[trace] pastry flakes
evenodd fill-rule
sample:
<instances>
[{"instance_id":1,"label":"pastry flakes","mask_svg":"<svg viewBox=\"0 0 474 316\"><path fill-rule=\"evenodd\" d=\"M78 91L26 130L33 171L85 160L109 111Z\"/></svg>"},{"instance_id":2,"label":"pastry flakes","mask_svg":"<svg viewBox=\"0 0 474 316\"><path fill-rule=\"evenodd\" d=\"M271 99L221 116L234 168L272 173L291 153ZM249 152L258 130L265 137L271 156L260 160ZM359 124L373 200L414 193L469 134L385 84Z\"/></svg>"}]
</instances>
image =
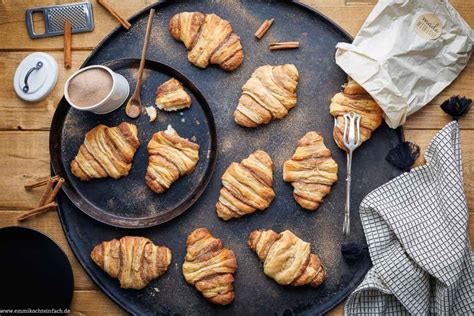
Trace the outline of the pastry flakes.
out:
<instances>
[{"instance_id":1,"label":"pastry flakes","mask_svg":"<svg viewBox=\"0 0 474 316\"><path fill-rule=\"evenodd\" d=\"M190 108L192 101L190 95L184 90L183 86L179 81L174 78L172 78L165 82L158 87L156 92L156 96L155 103L159 109L167 111L174 111L179 110L185 108Z\"/></svg>"},{"instance_id":2,"label":"pastry flakes","mask_svg":"<svg viewBox=\"0 0 474 316\"><path fill-rule=\"evenodd\" d=\"M195 286L203 295L207 299L214 304L225 305L229 304L233 301L235 296L233 288L233 275L237 268L237 264L235 256L232 250L224 248L222 241L216 238L205 228L200 228L195 230L188 236L186 244L187 246L187 251L183 268L183 272L186 282Z\"/></svg>"},{"instance_id":3,"label":"pastry flakes","mask_svg":"<svg viewBox=\"0 0 474 316\"><path fill-rule=\"evenodd\" d=\"M233 162L227 169L222 177L222 182L223 186L220 192L220 196L216 206L217 215L222 219L227 221L233 218L237 218L247 214L251 214L257 210L264 210L269 206L275 196L275 194L272 188L273 176L272 168L273 166L270 156L265 152L261 150L257 150L248 157L239 163Z\"/></svg>"},{"instance_id":4,"label":"pastry flakes","mask_svg":"<svg viewBox=\"0 0 474 316\"><path fill-rule=\"evenodd\" d=\"M297 102L297 96L296 92L299 76L298 72L295 66L291 64L273 66L267 65L257 68L242 88L242 95L239 100L239 103L234 113L234 119L237 124L247 127L255 127L262 124L266 124L275 119L281 119L287 116L289 110L296 106Z\"/></svg>"},{"instance_id":5,"label":"pastry flakes","mask_svg":"<svg viewBox=\"0 0 474 316\"><path fill-rule=\"evenodd\" d=\"M101 124L86 133L84 143L80 145L79 152L71 163L71 172L82 181L88 181L95 178L100 178L111 177L115 179L128 175L131 168L134 155L140 144L137 135L137 129L135 125L124 122L115 127L108 127Z\"/></svg>"},{"instance_id":6,"label":"pastry flakes","mask_svg":"<svg viewBox=\"0 0 474 316\"><path fill-rule=\"evenodd\" d=\"M192 172L197 164L199 159L199 145L179 136L175 130L170 126L165 130L154 134L147 147L149 156L149 162L145 179L146 184L156 193L161 193L165 191L177 180L181 177Z\"/></svg>"},{"instance_id":7,"label":"pastry flakes","mask_svg":"<svg viewBox=\"0 0 474 316\"><path fill-rule=\"evenodd\" d=\"M264 273L269 277L274 279L278 284L283 285L301 286L308 285L316 287L323 283L326 277L324 268L319 258L316 254L311 253L310 244L302 240L292 233L291 231L287 230L279 234L271 230L255 230L250 234L248 242L249 247L255 252L263 263Z\"/></svg>"},{"instance_id":8,"label":"pastry flakes","mask_svg":"<svg viewBox=\"0 0 474 316\"><path fill-rule=\"evenodd\" d=\"M90 255L92 260L103 270L108 273L111 277L118 279L122 288L141 289L154 279L162 275L166 272L171 261L172 255L170 249L166 247L154 245L152 241L144 237L125 236L118 240L105 241L95 246Z\"/></svg>"},{"instance_id":9,"label":"pastry flakes","mask_svg":"<svg viewBox=\"0 0 474 316\"><path fill-rule=\"evenodd\" d=\"M233 71L242 64L244 55L239 36L232 32L231 24L227 21L214 14L204 14L200 12L181 12L172 17L169 24L169 30L173 38L177 40L182 41L188 50L188 60L197 67L206 68L209 63L218 65L223 69L227 71Z\"/></svg>"},{"instance_id":10,"label":"pastry flakes","mask_svg":"<svg viewBox=\"0 0 474 316\"><path fill-rule=\"evenodd\" d=\"M337 123L334 128L333 132L333 136L336 143L340 148L346 150L343 140L345 122L343 117L344 113L352 111L361 115L360 127L361 143L367 141L371 136L373 131L381 125L383 117L383 111L367 92L358 84L350 78L348 78L348 82L344 87L343 92L338 93L331 99L330 112L335 119Z\"/></svg>"},{"instance_id":11,"label":"pastry flakes","mask_svg":"<svg viewBox=\"0 0 474 316\"><path fill-rule=\"evenodd\" d=\"M294 188L293 196L299 205L304 208L310 210L316 210L326 195L330 193L331 187L337 180L338 164L332 159L330 150L324 144L323 137L318 133L313 131L305 134L305 136L298 141L297 148L291 160L285 161L283 169L283 177L284 181L290 182Z\"/></svg>"}]
</instances>

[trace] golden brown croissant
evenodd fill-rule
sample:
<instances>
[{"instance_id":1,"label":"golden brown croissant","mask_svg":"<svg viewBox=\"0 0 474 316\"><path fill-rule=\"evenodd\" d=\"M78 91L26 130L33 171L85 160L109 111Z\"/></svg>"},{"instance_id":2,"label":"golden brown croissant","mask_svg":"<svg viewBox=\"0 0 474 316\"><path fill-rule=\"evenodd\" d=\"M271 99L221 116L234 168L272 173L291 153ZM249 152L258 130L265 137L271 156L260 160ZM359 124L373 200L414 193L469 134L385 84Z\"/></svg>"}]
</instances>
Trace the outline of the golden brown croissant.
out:
<instances>
[{"instance_id":1,"label":"golden brown croissant","mask_svg":"<svg viewBox=\"0 0 474 316\"><path fill-rule=\"evenodd\" d=\"M271 230L255 230L250 234L248 242L249 247L257 254L259 258L264 264L264 272L267 276L273 278L278 284L285 285L299 286L308 285L316 287L323 283L326 277L324 268L319 258L316 254L311 253L310 244L302 240L291 232L287 230L279 234Z\"/></svg>"},{"instance_id":2,"label":"golden brown croissant","mask_svg":"<svg viewBox=\"0 0 474 316\"><path fill-rule=\"evenodd\" d=\"M289 110L296 106L297 102L297 96L296 92L299 76L297 69L293 64L287 64L274 66L267 65L257 68L242 88L243 92L238 105L234 113L234 119L237 124L248 127L255 127L261 124L267 124L273 119L282 119L287 115Z\"/></svg>"},{"instance_id":3,"label":"golden brown croissant","mask_svg":"<svg viewBox=\"0 0 474 316\"><path fill-rule=\"evenodd\" d=\"M352 111L361 115L360 127L361 143L364 142L370 138L373 131L379 127L382 122L383 116L383 111L367 92L356 82L349 77L348 82L344 87L343 92L338 93L331 99L330 112L332 116L334 116L337 122L333 132L333 136L336 143L340 148L346 150L343 142L344 128L344 113Z\"/></svg>"},{"instance_id":4,"label":"golden brown croissant","mask_svg":"<svg viewBox=\"0 0 474 316\"><path fill-rule=\"evenodd\" d=\"M183 272L185 279L188 283L193 285L211 302L215 304L226 305L232 302L235 296L233 289L233 275L237 268L237 263L233 251L223 247L222 241L212 236L210 232L205 228L200 228L193 231L187 238L187 251L183 268Z\"/></svg>"},{"instance_id":5,"label":"golden brown croissant","mask_svg":"<svg viewBox=\"0 0 474 316\"><path fill-rule=\"evenodd\" d=\"M290 182L294 188L293 196L299 205L304 208L310 210L316 210L326 195L330 193L332 184L337 181L338 164L331 158L331 152L324 144L323 137L318 133L313 131L307 133L298 141L297 148L291 160L285 161L283 169L283 177L284 181Z\"/></svg>"},{"instance_id":6,"label":"golden brown croissant","mask_svg":"<svg viewBox=\"0 0 474 316\"><path fill-rule=\"evenodd\" d=\"M257 210L264 210L269 206L275 196L272 186L273 178L272 167L273 165L270 156L265 152L261 150L257 150L240 163L233 162L227 169L222 177L223 188L220 191L220 196L216 206L217 215L224 220L229 220L233 218L237 218L247 214L251 214Z\"/></svg>"},{"instance_id":7,"label":"golden brown croissant","mask_svg":"<svg viewBox=\"0 0 474 316\"><path fill-rule=\"evenodd\" d=\"M137 135L137 126L124 122L115 127L108 127L104 125L99 125L86 133L84 142L80 147L77 155L71 163L71 170L74 175L84 182L96 178L100 178L111 177L115 179L128 175L134 155L140 144Z\"/></svg>"},{"instance_id":8,"label":"golden brown croissant","mask_svg":"<svg viewBox=\"0 0 474 316\"><path fill-rule=\"evenodd\" d=\"M172 78L165 82L158 87L156 93L156 98L155 103L159 109L167 111L174 111L179 110L185 108L190 108L192 100L190 96L184 89L182 85L179 81L174 78Z\"/></svg>"},{"instance_id":9,"label":"golden brown croissant","mask_svg":"<svg viewBox=\"0 0 474 316\"><path fill-rule=\"evenodd\" d=\"M190 173L193 171L199 159L199 145L179 136L175 130L169 125L167 130L158 132L154 134L148 145L149 162L145 179L146 184L156 193L161 193L168 189L172 183L179 179L180 177Z\"/></svg>"},{"instance_id":10,"label":"golden brown croissant","mask_svg":"<svg viewBox=\"0 0 474 316\"><path fill-rule=\"evenodd\" d=\"M202 68L206 68L210 62L212 64L217 64L223 69L227 71L233 71L242 64L244 55L239 36L232 32L231 24L227 21L214 14L204 14L200 12L181 12L172 17L169 24L169 30L173 38L179 41L182 41L188 50L188 60L196 66Z\"/></svg>"},{"instance_id":11,"label":"golden brown croissant","mask_svg":"<svg viewBox=\"0 0 474 316\"><path fill-rule=\"evenodd\" d=\"M142 289L150 282L166 272L171 261L172 256L171 251L167 247L154 245L152 241L143 237L126 236L118 240L105 241L95 246L91 253L91 259L102 269L112 277L118 279L122 288Z\"/></svg>"}]
</instances>

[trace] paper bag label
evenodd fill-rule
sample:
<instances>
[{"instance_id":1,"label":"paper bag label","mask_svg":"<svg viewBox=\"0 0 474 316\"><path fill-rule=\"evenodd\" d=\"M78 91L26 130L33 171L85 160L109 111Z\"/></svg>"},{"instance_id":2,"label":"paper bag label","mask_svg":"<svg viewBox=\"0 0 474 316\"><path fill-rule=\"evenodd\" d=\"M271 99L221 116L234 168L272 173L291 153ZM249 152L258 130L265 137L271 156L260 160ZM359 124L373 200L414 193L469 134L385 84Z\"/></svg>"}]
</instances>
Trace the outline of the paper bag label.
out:
<instances>
[{"instance_id":1,"label":"paper bag label","mask_svg":"<svg viewBox=\"0 0 474 316\"><path fill-rule=\"evenodd\" d=\"M441 21L439 17L432 13L426 13L419 16L416 21L416 32L421 36L426 39L431 40L437 39L441 34L442 30Z\"/></svg>"}]
</instances>

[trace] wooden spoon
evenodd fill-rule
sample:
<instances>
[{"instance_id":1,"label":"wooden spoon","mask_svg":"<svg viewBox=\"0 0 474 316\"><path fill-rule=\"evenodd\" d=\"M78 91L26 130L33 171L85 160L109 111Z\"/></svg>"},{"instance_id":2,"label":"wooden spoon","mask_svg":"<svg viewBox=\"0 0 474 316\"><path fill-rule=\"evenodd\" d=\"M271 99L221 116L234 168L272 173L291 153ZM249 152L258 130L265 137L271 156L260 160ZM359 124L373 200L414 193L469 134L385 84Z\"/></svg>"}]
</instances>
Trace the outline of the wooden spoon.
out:
<instances>
[{"instance_id":1,"label":"wooden spoon","mask_svg":"<svg viewBox=\"0 0 474 316\"><path fill-rule=\"evenodd\" d=\"M142 80L146 57L148 46L151 30L153 18L155 14L155 9L151 9L149 14L142 52L139 68L137 75L137 80L135 90L132 96L129 100L126 106L125 110L127 115L131 118L137 118L141 114L142 110L142 104L140 96Z\"/></svg>"}]
</instances>

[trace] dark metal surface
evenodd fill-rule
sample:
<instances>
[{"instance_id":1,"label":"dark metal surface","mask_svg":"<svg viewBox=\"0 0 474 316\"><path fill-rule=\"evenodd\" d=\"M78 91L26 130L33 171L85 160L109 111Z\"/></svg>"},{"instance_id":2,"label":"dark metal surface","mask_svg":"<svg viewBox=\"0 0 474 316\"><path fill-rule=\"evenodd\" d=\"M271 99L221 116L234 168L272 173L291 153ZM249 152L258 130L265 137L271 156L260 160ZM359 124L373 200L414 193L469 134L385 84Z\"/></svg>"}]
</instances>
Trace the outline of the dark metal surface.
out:
<instances>
[{"instance_id":1,"label":"dark metal surface","mask_svg":"<svg viewBox=\"0 0 474 316\"><path fill-rule=\"evenodd\" d=\"M1 275L0 290L2 294L0 301L0 308L3 312L9 309L25 310L48 309L66 309L70 307L74 289L74 280L71 266L66 256L59 246L47 236L35 230L23 227L13 226L0 228L0 267Z\"/></svg>"},{"instance_id":2,"label":"dark metal surface","mask_svg":"<svg viewBox=\"0 0 474 316\"><path fill-rule=\"evenodd\" d=\"M145 65L144 80L142 87L142 99L144 106L154 106L155 89L172 76L182 82L192 99L191 109L172 113L159 112L157 120L151 124L147 115L143 115L134 120L127 118L124 109L120 108L107 115L97 115L87 112L78 111L70 107L63 97L53 119L50 140L51 161L54 172L67 180L63 189L76 206L90 216L102 222L123 228L143 228L163 223L183 213L198 199L208 184L215 168L217 139L214 120L208 104L197 88L184 75L165 65L147 60ZM128 121L137 125L141 145L134 157L132 168L128 176L116 180L111 178L82 182L70 172L70 164L84 140L85 133L100 123L114 127L123 121ZM164 194L156 194L145 185L144 180L148 163L147 144L155 132L165 129L170 123L182 137L193 139L200 144L199 154L200 158L195 170L175 183ZM132 86L139 64L139 59L120 59L104 64L125 77Z\"/></svg>"},{"instance_id":3,"label":"dark metal surface","mask_svg":"<svg viewBox=\"0 0 474 316\"><path fill-rule=\"evenodd\" d=\"M74 252L85 269L102 290L127 311L134 314L227 315L282 315L303 314L314 315L326 312L347 296L361 280L371 265L369 257L365 256L355 263L347 264L340 256L345 190L345 154L337 147L332 139L333 120L328 111L330 100L346 80L345 75L333 62L336 42L352 40L346 33L318 13L297 3L282 1L227 1L173 1L154 5L157 10L152 33L148 57L175 67L196 84L208 101L215 117L218 135L218 157L215 174L201 198L184 214L158 227L130 231L111 227L93 220L75 208L63 193L59 196L60 216L67 238ZM201 70L188 63L184 46L172 39L168 33L167 26L169 18L180 11L213 12L230 21L235 32L240 36L244 47L245 59L241 67L230 74L215 67ZM277 231L288 229L312 244L312 250L320 256L327 269L328 280L320 288L302 287L298 288L281 286L264 275L257 257L247 246L248 233L257 228L271 228ZM254 129L241 128L234 123L232 114L241 94L241 88L256 68L267 63L271 64L294 63L299 71L298 104L285 119ZM96 243L126 235L142 235L171 248L173 253L172 263L167 273L140 291L120 289L118 282L96 267L89 258L89 254ZM184 281L181 269L186 250L185 245L187 235L197 227L206 227L236 253L239 268L235 276L236 300L227 307L216 306L207 302L198 291ZM214 212L221 185L220 177L231 162L243 159L257 148L267 151L274 161L274 189L277 197L266 211L228 222L220 221ZM300 208L293 199L291 185L282 181L282 165L294 152L297 140L310 130L320 131L339 166L339 180L333 187L332 191L316 212L311 213ZM384 124L374 134L371 140L363 144L354 155L353 172L351 227L352 239L357 242L365 242L357 207L367 193L400 174L384 160L387 151L400 141L401 135ZM127 32L119 28L102 42L87 61L86 66L117 58L139 57L147 13L146 9L131 20L133 27ZM298 50L270 52L267 47L269 42L299 40L302 46ZM252 35L264 19L275 17L275 24L260 42ZM125 194L133 195L133 191L123 187Z\"/></svg>"}]
</instances>

